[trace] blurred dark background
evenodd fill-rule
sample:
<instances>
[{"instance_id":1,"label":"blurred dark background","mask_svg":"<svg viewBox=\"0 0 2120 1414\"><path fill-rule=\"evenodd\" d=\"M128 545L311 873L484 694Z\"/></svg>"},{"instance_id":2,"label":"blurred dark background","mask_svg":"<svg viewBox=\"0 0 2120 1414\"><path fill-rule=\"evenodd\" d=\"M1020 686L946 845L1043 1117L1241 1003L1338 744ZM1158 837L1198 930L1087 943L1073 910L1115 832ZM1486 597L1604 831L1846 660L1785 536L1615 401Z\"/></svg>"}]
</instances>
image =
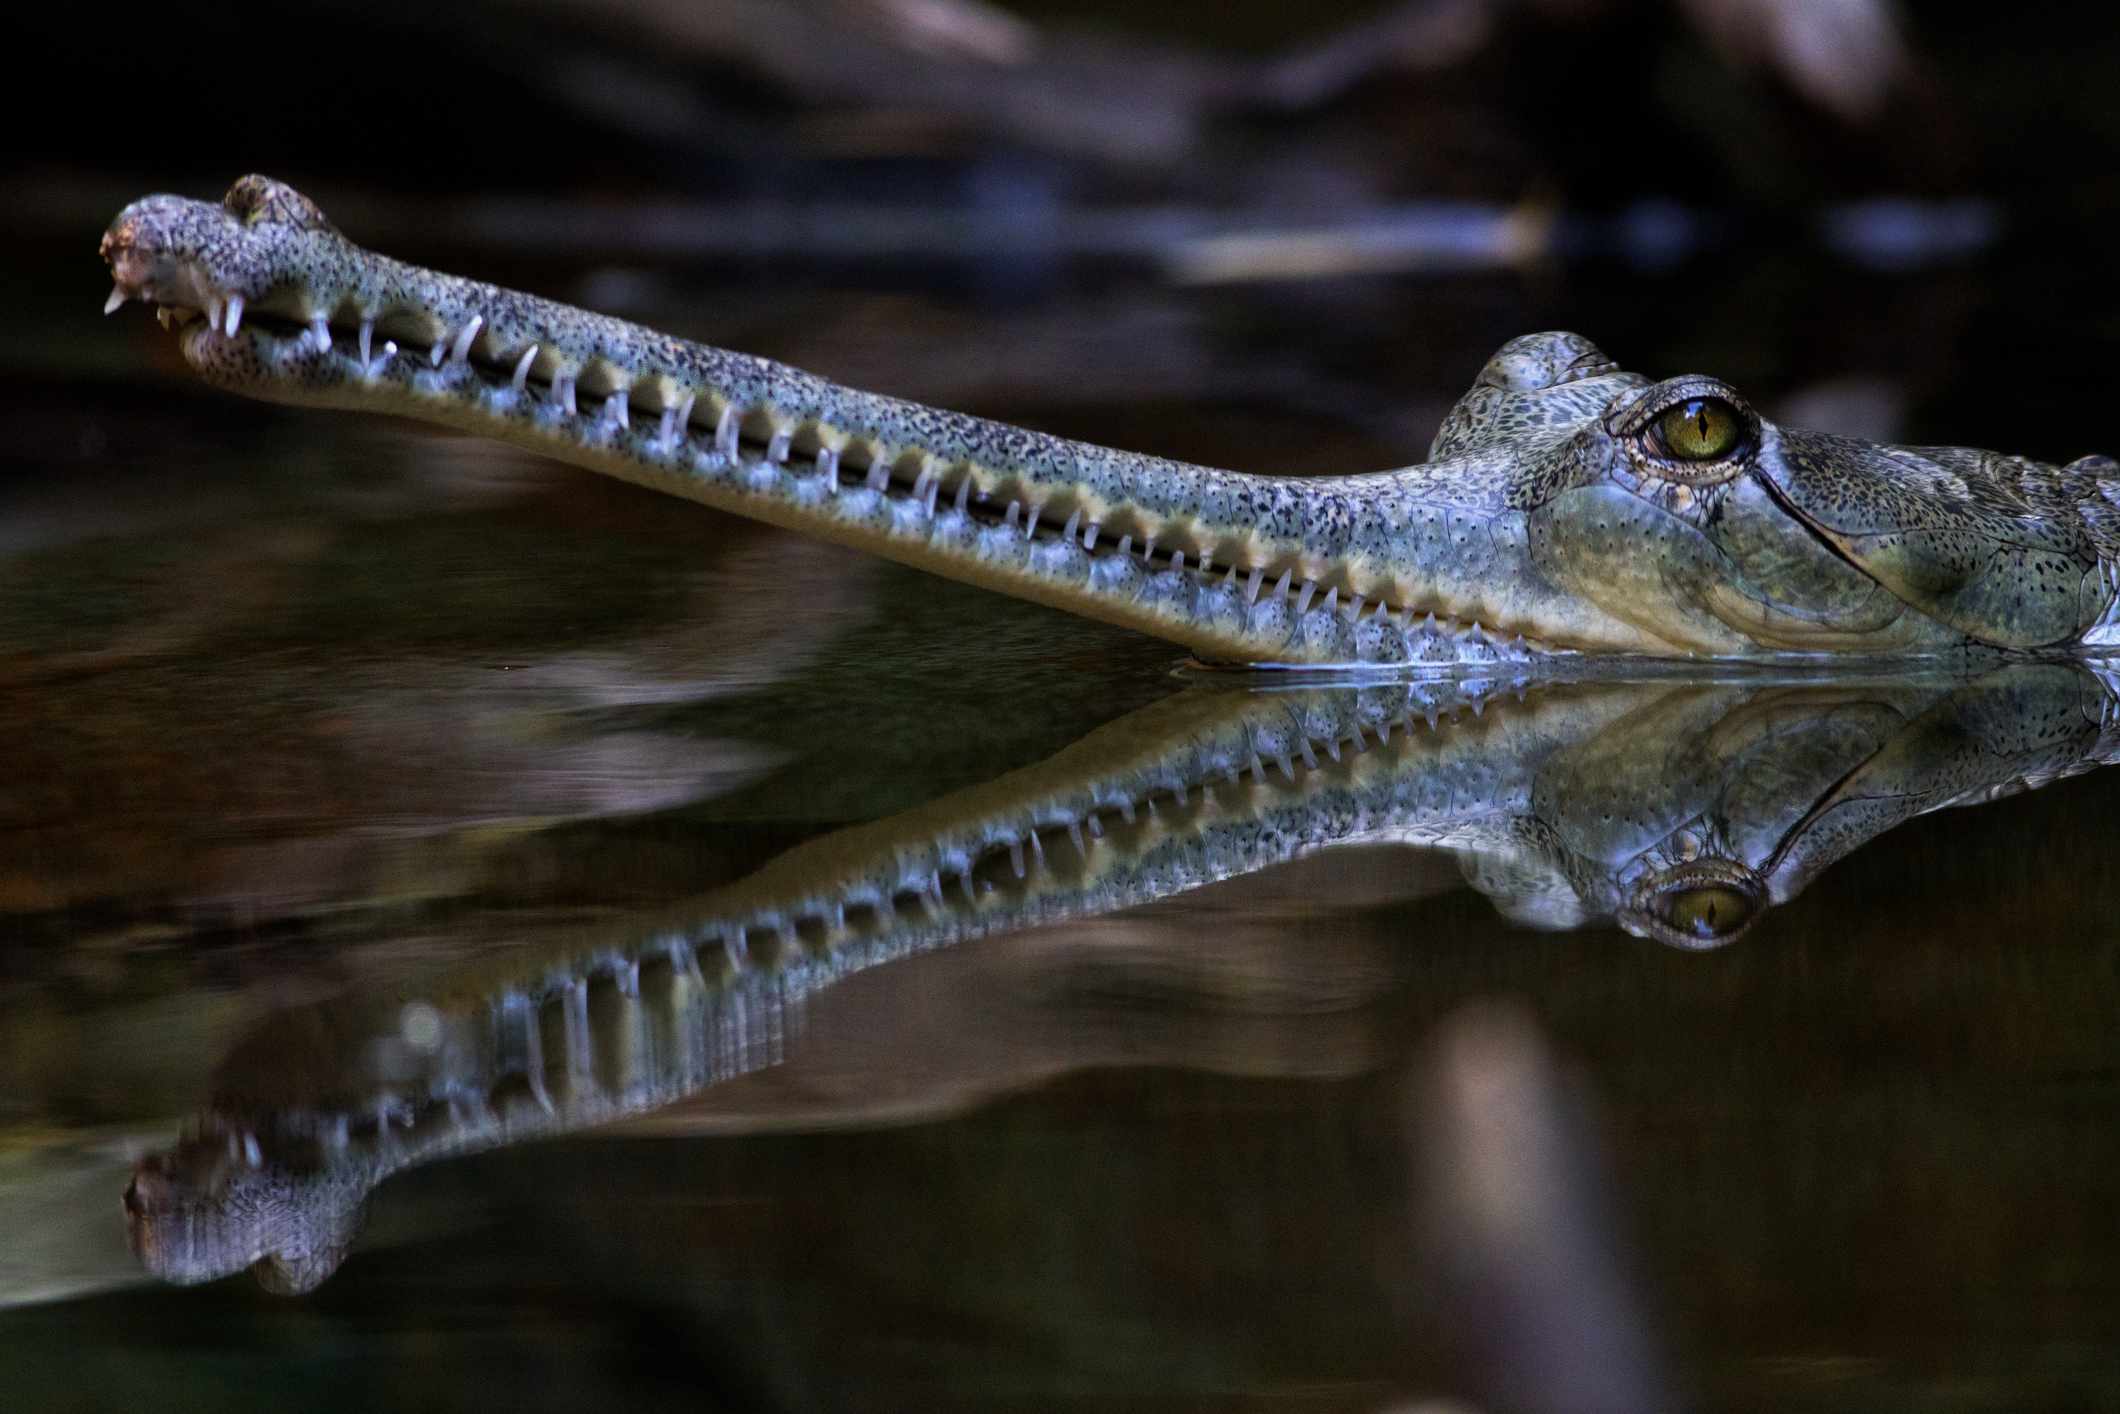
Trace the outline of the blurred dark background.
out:
<instances>
[{"instance_id":1,"label":"blurred dark background","mask_svg":"<svg viewBox=\"0 0 2120 1414\"><path fill-rule=\"evenodd\" d=\"M2120 31L2104 11L1853 0L1426 0L1395 4L987 4L979 0L536 0L518 3L39 8L18 21L25 71L58 83L14 87L9 354L20 374L52 367L55 334L71 365L130 367L138 352L74 317L96 282L86 243L120 203L149 188L215 194L240 172L264 170L309 191L354 238L413 260L462 267L908 393L1065 422L1065 404L1134 403L1146 424L1264 400L1375 436L1408 461L1488 348L1529 327L1578 327L1647 372L1706 365L1772 399L1810 389L1857 431L1915 430L2060 458L2103 445L2103 375L2114 330L2109 229L2120 175ZM965 347L967 308L1022 328L1006 349ZM1267 446L1265 457L1304 469L1301 450Z\"/></svg>"},{"instance_id":2,"label":"blurred dark background","mask_svg":"<svg viewBox=\"0 0 2120 1414\"><path fill-rule=\"evenodd\" d=\"M152 189L212 197L250 170L294 182L360 243L904 395L1196 461L1314 474L1408 463L1496 345L1532 328L1575 327L1634 369L1725 375L1783 419L1874 437L1989 445L2055 460L2119 449L2110 384L2119 348L2120 30L2108 11L1868 0L1440 0L1415 4L831 1L36 6L12 19L0 354L0 1117L0 1299L0 1375L31 1379L37 1408L266 1404L767 1407L1384 1408L1498 1361L1408 1338L1404 1309L1446 1306L1402 1249L1404 1078L1447 1071L1454 1008L1517 995L1552 1070L1575 1065L1604 1127L1652 1321L1680 1389L1711 1408L2073 1411L2117 1407L2115 899L2104 877L2116 787L2097 777L1894 832L1725 954L1679 957L1600 930L1557 939L1511 930L1441 862L1393 866L1389 897L1300 874L924 966L844 1002L858 1036L993 995L1068 998L1039 960L1076 943L1285 983L1295 1036L1240 1016L1213 1048L1182 1044L1217 995L1121 1001L1099 1064L946 1077L987 1103L912 1126L814 1133L769 1083L724 1102L778 1135L731 1141L710 1122L440 1166L391 1185L367 1247L309 1303L273 1303L247 1286L141 1290L115 1235L124 1157L170 1134L234 1035L273 1008L648 907L742 875L790 844L1031 762L1171 688L1169 650L465 440L234 401L199 387L139 308L104 321L96 236L122 204ZM1267 960L1224 956L1240 918Z\"/></svg>"}]
</instances>

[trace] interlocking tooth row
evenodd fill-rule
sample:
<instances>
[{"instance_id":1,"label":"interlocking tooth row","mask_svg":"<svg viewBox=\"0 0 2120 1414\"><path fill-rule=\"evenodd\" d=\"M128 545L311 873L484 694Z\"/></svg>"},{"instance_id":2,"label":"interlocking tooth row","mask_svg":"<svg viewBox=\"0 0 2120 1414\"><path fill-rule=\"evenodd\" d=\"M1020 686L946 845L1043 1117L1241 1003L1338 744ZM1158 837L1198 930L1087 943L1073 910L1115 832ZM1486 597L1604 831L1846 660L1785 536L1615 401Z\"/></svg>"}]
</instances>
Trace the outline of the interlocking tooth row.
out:
<instances>
[{"instance_id":1,"label":"interlocking tooth row","mask_svg":"<svg viewBox=\"0 0 2120 1414\"><path fill-rule=\"evenodd\" d=\"M1268 567L1219 564L1205 551L1158 543L1158 536L1124 531L1114 536L1076 507L1056 526L1048 504L987 491L970 464L948 465L918 448L896 453L875 439L855 437L843 450L820 444L802 453L827 498L856 486L920 508L931 518L946 501L955 512L986 525L1020 531L1026 541L1077 544L1090 557L1134 558L1146 569L1174 572L1206 585L1221 574L1221 585L1255 608L1269 592L1301 619L1315 605L1356 625L1365 617L1420 637L1413 662L1517 661L1555 651L1548 645L1495 633L1482 624L1340 589L1309 577L1298 581L1291 566L1270 579ZM534 398L553 415L586 419L586 432L612 434L633 429L634 388L618 388L601 395L582 391L577 374L534 372L542 346L534 343L511 356L477 343L485 321L477 316L430 343L424 362L428 368L466 367L490 387ZM779 426L761 434L754 426L772 419L771 409L724 403L711 428L693 420L701 395L689 392L676 403L663 405L649 446L666 457L695 435L732 467L790 469L797 441L817 438L819 428ZM351 331L320 318L305 326L266 318L252 319L267 334L277 328L326 352L349 338L358 352L356 374L372 383L402 351L393 339L375 345L376 320L369 316ZM240 300L231 300L224 311L208 310L208 318L231 333L241 320ZM660 393L655 379L635 384Z\"/></svg>"},{"instance_id":2,"label":"interlocking tooth row","mask_svg":"<svg viewBox=\"0 0 2120 1414\"><path fill-rule=\"evenodd\" d=\"M606 948L533 982L510 986L484 1005L495 1065L475 1080L456 1076L431 1093L414 1096L380 1089L358 1109L288 1110L274 1114L267 1142L305 1141L327 1156L361 1143L388 1150L398 1134L458 1135L465 1144L503 1125L511 1093L548 1117L558 1112L548 1081L547 1032L556 1033L570 1104L601 1106L613 1115L657 1101L658 1080L615 1089L597 1080L590 1017L591 988L611 988L630 1005L639 1004L650 971L697 999L714 998L713 1036L689 1036L682 1074L659 1085L693 1085L778 1057L786 1007L844 975L899 955L883 935L904 916L940 919L948 909L947 875L970 906L1015 882L1029 883L1051 868L1048 854L1066 840L1084 866L1111 829L1156 820L1163 811L1217 808L1220 788L1296 790L1329 764L1342 769L1400 736L1468 714L1477 717L1504 690L1523 700L1524 684L1471 681L1408 685L1399 704L1377 697L1346 719L1319 730L1302 721L1246 726L1235 743L1206 744L1180 762L1166 763L1133 785L1091 786L1078 806L1049 803L1008 822L975 826L960 842L936 841L918 866L900 858L893 884L844 886L835 896L662 933L632 949ZM200 1126L225 1134L230 1153L257 1168L264 1161L256 1132L232 1117ZM740 983L775 991L776 996L745 998ZM711 982L701 963L716 949Z\"/></svg>"}]
</instances>

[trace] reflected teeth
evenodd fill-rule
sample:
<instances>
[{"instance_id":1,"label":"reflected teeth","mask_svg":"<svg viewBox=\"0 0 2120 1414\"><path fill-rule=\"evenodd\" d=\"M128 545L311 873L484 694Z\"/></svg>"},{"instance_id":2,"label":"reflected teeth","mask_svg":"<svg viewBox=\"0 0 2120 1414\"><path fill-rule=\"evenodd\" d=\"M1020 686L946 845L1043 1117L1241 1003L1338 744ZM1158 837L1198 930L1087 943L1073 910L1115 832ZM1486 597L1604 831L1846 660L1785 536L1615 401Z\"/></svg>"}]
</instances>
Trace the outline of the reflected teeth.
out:
<instances>
[{"instance_id":1,"label":"reflected teeth","mask_svg":"<svg viewBox=\"0 0 2120 1414\"><path fill-rule=\"evenodd\" d=\"M244 298L240 295L231 295L226 302L224 334L232 339L238 332L244 310Z\"/></svg>"},{"instance_id":2,"label":"reflected teeth","mask_svg":"<svg viewBox=\"0 0 2120 1414\"><path fill-rule=\"evenodd\" d=\"M103 307L103 312L106 316L113 313L124 305L130 298L122 286L114 285L112 290Z\"/></svg>"}]
</instances>

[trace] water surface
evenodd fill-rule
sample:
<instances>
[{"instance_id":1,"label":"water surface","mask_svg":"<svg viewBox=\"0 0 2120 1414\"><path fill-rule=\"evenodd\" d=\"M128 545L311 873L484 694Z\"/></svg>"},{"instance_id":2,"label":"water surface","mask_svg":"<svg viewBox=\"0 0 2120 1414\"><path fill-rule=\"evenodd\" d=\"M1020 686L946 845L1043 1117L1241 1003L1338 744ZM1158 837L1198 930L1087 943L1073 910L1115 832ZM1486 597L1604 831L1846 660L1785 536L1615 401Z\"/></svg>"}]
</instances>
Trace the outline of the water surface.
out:
<instances>
[{"instance_id":1,"label":"water surface","mask_svg":"<svg viewBox=\"0 0 2120 1414\"><path fill-rule=\"evenodd\" d=\"M269 1297L247 1276L183 1290L150 1282L126 1246L126 1183L235 1077L289 1095L357 1092L361 1046L260 1066L256 1038L321 1015L352 1037L440 977L505 975L545 949L637 936L858 827L933 839L933 803L1064 762L1085 738L1234 685L1183 675L1168 648L510 454L387 424L234 405L177 379L152 331L111 327L104 373L42 385L33 450L0 487L0 1076L0 1361L15 1384L88 1404L666 1406L1383 1408L1432 1396L1535 1409L1594 1369L1640 1399L1722 1408L2092 1408L2120 1400L2114 1117L2120 961L2108 857L2120 776L2101 770L2105 684L1766 683L1516 696L1513 684L1372 708L1345 759L1244 762L1213 808L1251 822L1388 749L1435 821L1490 801L1484 845L1372 829L1254 872L1232 845L1222 880L929 948L814 991L778 1041L691 1098L613 1128L411 1168L376 1188L359 1242L310 1296ZM1990 358L1917 361L1881 379L1856 342L1829 358L1802 323L1717 336L1517 288L1367 290L1330 356L1287 353L1269 296L1189 305L1127 346L1162 382L1088 377L1069 395L966 365L963 348L1056 344L1101 316L1067 300L1026 335L1017 313L845 314L833 339L805 316L749 341L831 373L1179 456L1318 472L1407 461L1494 342L1525 327L1581 322L1633 363L1747 376L1770 407L1813 405L1915 440L1983 441L2064 459L2095 435L2053 391L1997 407ZM1727 946L1689 951L1626 931L1627 882L1721 852L1778 881ZM1055 825L1044 877L1112 879L1125 829L1075 855ZM1950 317L1913 281L1849 291L1848 305ZM1226 390L1322 386L1348 418ZM1004 850L974 880L1015 888Z\"/></svg>"}]
</instances>

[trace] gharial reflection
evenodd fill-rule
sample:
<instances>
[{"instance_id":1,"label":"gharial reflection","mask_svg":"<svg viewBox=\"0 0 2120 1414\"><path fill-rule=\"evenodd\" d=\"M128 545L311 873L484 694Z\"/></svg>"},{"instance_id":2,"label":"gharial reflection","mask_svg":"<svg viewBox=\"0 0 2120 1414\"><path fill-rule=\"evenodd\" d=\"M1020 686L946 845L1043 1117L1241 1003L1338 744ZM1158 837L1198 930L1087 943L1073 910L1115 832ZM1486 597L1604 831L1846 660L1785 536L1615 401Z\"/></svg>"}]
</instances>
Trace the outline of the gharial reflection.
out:
<instances>
[{"instance_id":1,"label":"gharial reflection","mask_svg":"<svg viewBox=\"0 0 2120 1414\"><path fill-rule=\"evenodd\" d=\"M2094 664L2018 663L1976 677L1590 681L1507 686L1450 681L1263 689L1203 683L1102 727L1046 761L893 817L809 841L740 882L623 929L461 970L410 994L358 995L271 1018L225 1058L203 1117L174 1148L142 1160L124 1197L133 1247L150 1273L187 1284L250 1268L273 1291L307 1291L335 1270L356 1235L368 1194L388 1175L431 1160L584 1129L659 1108L780 1060L805 998L863 969L957 942L1121 910L1336 846L1398 844L1455 852L1469 881L1514 921L1553 929L1606 923L1684 949L1727 945L1826 868L1894 825L1945 806L1977 804L2109 763L2120 750L2120 687Z\"/></svg>"}]
</instances>

